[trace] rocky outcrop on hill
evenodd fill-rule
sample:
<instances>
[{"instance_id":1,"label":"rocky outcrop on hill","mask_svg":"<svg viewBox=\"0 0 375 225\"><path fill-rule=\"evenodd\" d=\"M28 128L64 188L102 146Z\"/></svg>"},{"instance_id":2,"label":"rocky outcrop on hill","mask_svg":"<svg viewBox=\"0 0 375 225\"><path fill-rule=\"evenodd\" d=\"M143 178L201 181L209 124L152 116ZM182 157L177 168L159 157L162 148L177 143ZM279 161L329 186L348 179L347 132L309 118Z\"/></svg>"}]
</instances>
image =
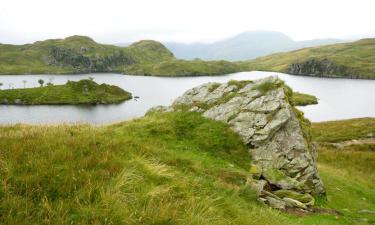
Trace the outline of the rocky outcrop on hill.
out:
<instances>
[{"instance_id":1,"label":"rocky outcrop on hill","mask_svg":"<svg viewBox=\"0 0 375 225\"><path fill-rule=\"evenodd\" d=\"M252 178L248 181L249 185L257 191L260 200L274 208L283 209L291 208L307 209L314 204L314 195L321 195L325 193L324 188L316 167L316 149L310 142L309 121L303 118L302 114L290 104L289 100L293 93L283 82L276 77L270 77L254 81L232 81L223 84L217 83L207 83L189 90L175 100L171 107L157 107L152 110L167 111L186 110L200 112L206 117L226 123L239 135L248 147L252 160L252 165L249 165Z\"/></svg>"},{"instance_id":2,"label":"rocky outcrop on hill","mask_svg":"<svg viewBox=\"0 0 375 225\"><path fill-rule=\"evenodd\" d=\"M303 62L298 63L294 63L289 66L286 72L287 73L295 75L320 76L329 77L344 77L355 78L357 77L354 72L345 66L341 65L339 65L327 59L321 60L312 58Z\"/></svg>"},{"instance_id":3,"label":"rocky outcrop on hill","mask_svg":"<svg viewBox=\"0 0 375 225\"><path fill-rule=\"evenodd\" d=\"M112 53L104 55L97 54L91 55L85 54L91 49L87 48L71 48L51 46L49 50L49 54L45 61L49 65L53 65L62 67L66 66L71 67L75 69L79 72L102 72L111 71L118 66L123 65L130 65L136 63L134 59L127 55L121 50L113 50Z\"/></svg>"}]
</instances>

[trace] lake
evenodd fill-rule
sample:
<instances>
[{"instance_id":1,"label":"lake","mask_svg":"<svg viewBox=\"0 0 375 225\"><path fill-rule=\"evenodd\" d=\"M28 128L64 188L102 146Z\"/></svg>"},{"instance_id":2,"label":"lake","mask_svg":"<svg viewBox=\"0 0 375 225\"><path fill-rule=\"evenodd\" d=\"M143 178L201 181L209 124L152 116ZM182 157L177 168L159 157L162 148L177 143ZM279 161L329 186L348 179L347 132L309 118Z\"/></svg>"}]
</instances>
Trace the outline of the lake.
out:
<instances>
[{"instance_id":1,"label":"lake","mask_svg":"<svg viewBox=\"0 0 375 225\"><path fill-rule=\"evenodd\" d=\"M152 107L159 105L170 105L174 99L182 94L188 89L207 82L225 82L231 80L251 80L273 75L277 75L296 91L316 95L319 99L319 105L299 107L312 122L363 117L375 117L375 80L359 80L305 77L278 73L253 71L255 72L243 72L220 76L187 77L171 78L165 77L133 76L107 73L103 74L59 75L0 75L0 83L3 83L2 89L17 88L27 88L39 86L38 78L56 84L64 84L68 80L76 81L92 76L96 82L116 85L130 92L135 96L139 96L139 99L133 99L120 104L110 105L80 106L10 106L0 105L0 124L13 124L17 123L38 124L77 123L104 124L126 120L142 116Z\"/></svg>"}]
</instances>

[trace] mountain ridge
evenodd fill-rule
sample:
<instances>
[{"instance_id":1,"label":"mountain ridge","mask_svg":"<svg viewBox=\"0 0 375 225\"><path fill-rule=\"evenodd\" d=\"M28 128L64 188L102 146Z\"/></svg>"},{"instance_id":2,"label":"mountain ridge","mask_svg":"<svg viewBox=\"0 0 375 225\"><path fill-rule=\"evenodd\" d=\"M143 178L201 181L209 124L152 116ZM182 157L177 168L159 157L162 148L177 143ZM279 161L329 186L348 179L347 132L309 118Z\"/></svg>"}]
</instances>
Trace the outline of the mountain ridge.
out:
<instances>
[{"instance_id":1,"label":"mountain ridge","mask_svg":"<svg viewBox=\"0 0 375 225\"><path fill-rule=\"evenodd\" d=\"M198 58L205 60L222 60L235 61L252 59L274 53L295 50L300 48L346 42L343 40L330 38L306 40L304 41L295 41L284 33L272 31L247 31L232 37L211 43L195 43L187 44L175 42L163 42L167 48L173 52L177 58L188 60Z\"/></svg>"}]
</instances>

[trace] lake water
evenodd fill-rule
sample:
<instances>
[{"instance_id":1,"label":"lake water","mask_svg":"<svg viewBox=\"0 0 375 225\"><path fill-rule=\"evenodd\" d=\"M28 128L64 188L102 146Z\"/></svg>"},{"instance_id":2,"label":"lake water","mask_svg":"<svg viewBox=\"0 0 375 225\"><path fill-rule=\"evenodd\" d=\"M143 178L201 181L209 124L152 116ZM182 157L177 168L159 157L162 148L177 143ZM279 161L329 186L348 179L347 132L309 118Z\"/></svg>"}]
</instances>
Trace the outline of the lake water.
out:
<instances>
[{"instance_id":1,"label":"lake water","mask_svg":"<svg viewBox=\"0 0 375 225\"><path fill-rule=\"evenodd\" d=\"M319 98L319 104L303 107L299 107L312 122L362 117L375 117L375 80L361 80L318 78L298 76L294 76L286 74L267 72L243 72L222 76L186 77L175 78L140 76L133 76L113 74L53 75L22 75L0 76L0 83L3 83L2 89L30 87L39 86L37 80L42 78L46 82L51 81L55 84L64 84L68 80L78 80L93 77L96 82L116 85L130 92L135 96L139 96L139 99L133 99L120 104L112 105L82 106L10 106L0 105L0 124L12 124L16 123L39 124L74 123L106 124L143 116L146 111L154 106L171 104L174 99L193 87L208 82L225 82L232 79L237 80L251 80L273 75L277 75L296 91L312 94Z\"/></svg>"}]
</instances>

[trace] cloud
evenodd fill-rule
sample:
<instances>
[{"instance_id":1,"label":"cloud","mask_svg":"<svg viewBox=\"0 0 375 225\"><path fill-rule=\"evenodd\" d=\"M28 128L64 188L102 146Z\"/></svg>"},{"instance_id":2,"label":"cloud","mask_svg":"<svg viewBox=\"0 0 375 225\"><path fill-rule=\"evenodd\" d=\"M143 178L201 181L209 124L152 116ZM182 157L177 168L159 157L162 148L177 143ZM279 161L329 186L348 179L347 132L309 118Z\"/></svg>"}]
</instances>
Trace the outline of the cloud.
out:
<instances>
[{"instance_id":1,"label":"cloud","mask_svg":"<svg viewBox=\"0 0 375 225\"><path fill-rule=\"evenodd\" d=\"M1 0L0 11L0 43L21 43L50 38L61 38L75 34L88 35L101 42L109 43L128 42L140 39L172 40L189 42L196 41L212 41L236 34L248 30L275 30L283 32L298 40L315 38L334 37L346 37L371 32L375 15L372 11L375 7L375 1L371 0L283 0L215 0L162 0L158 1L150 0L89 0Z\"/></svg>"}]
</instances>

